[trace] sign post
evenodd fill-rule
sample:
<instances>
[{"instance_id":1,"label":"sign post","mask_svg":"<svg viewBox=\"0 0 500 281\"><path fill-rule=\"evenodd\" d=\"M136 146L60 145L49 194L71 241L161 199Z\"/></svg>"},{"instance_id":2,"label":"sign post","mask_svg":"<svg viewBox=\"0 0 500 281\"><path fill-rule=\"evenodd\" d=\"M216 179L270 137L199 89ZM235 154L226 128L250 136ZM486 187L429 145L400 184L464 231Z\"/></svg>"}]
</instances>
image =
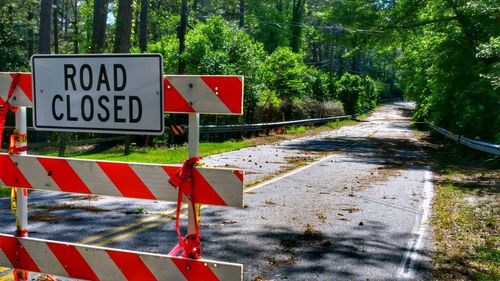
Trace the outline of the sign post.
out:
<instances>
[{"instance_id":1,"label":"sign post","mask_svg":"<svg viewBox=\"0 0 500 281\"><path fill-rule=\"evenodd\" d=\"M159 135L163 133L163 71L161 54L133 55L119 54L121 55L35 55L32 59L33 87L34 127L38 130L135 134L144 134Z\"/></svg>"}]
</instances>

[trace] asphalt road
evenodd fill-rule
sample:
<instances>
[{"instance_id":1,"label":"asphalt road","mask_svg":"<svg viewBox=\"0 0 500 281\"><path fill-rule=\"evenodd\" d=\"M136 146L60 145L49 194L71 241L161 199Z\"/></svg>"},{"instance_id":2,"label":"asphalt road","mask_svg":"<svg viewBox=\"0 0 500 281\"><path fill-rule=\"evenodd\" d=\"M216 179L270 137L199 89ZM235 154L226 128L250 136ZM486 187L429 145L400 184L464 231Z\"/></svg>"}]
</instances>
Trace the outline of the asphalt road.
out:
<instances>
[{"instance_id":1,"label":"asphalt road","mask_svg":"<svg viewBox=\"0 0 500 281\"><path fill-rule=\"evenodd\" d=\"M427 224L432 188L424 153L408 124L409 103L397 103L380 107L365 121L353 126L343 127L310 137L239 150L205 158L206 165L240 167L247 170L246 183L267 179L262 183L248 189L244 197L245 208L240 209L208 207L202 210L201 230L204 258L244 264L244 280L428 280L427 262L431 244ZM79 196L44 192L32 192L30 196L30 236L72 242L81 242L108 247L166 254L176 242L172 209L175 204L100 197ZM13 233L15 219L10 213L8 200L0 199L0 227L4 233ZM276 173L307 160L309 165L273 178ZM62 206L58 208L46 209L51 206Z\"/></svg>"}]
</instances>

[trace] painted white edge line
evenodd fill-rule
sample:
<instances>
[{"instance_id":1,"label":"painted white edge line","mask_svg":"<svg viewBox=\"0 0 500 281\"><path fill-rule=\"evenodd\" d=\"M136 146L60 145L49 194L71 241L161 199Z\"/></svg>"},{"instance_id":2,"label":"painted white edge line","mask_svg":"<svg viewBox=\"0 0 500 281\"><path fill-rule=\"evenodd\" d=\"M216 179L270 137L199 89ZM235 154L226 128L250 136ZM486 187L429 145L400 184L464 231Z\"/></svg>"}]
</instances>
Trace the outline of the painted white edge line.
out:
<instances>
[{"instance_id":1,"label":"painted white edge line","mask_svg":"<svg viewBox=\"0 0 500 281\"><path fill-rule=\"evenodd\" d=\"M398 271L397 280L411 280L415 273L415 265L417 260L423 260L423 256L419 253L423 245L423 241L428 229L430 219L432 210L432 202L434 195L434 186L432 182L433 174L429 167L427 167L424 176L423 199L421 208L422 210L422 214L420 220L416 219L412 232L412 237L409 242L405 254Z\"/></svg>"}]
</instances>

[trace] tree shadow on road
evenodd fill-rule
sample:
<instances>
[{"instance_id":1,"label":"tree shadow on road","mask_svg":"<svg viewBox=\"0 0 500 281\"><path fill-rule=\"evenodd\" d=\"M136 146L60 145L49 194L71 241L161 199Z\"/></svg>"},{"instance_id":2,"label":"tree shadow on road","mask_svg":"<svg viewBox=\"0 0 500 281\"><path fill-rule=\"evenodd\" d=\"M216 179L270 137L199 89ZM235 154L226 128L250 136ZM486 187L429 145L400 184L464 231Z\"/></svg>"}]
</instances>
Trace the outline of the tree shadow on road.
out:
<instances>
[{"instance_id":1,"label":"tree shadow on road","mask_svg":"<svg viewBox=\"0 0 500 281\"><path fill-rule=\"evenodd\" d=\"M308 140L297 143L284 144L280 147L286 149L325 152L338 152L343 153L350 158L346 161L371 164L382 165L399 169L409 168L416 169L423 169L428 163L427 158L420 145L411 140L405 139L382 138L360 137L342 137L328 138Z\"/></svg>"},{"instance_id":2,"label":"tree shadow on road","mask_svg":"<svg viewBox=\"0 0 500 281\"><path fill-rule=\"evenodd\" d=\"M245 280L279 280L283 279L292 280L365 280L367 276L372 276L376 280L394 280L397 276L388 276L389 272L396 272L407 249L405 243L399 243L409 239L412 234L403 232L395 233L390 233L385 223L378 221L366 221L363 226L354 225L350 230L338 232L331 231L327 233L316 230L309 225L305 225L303 229L292 227L263 224L254 225L252 230L247 228L243 229L237 223L211 229L204 229L205 235L211 238L204 246L206 257L231 262L243 263L245 267ZM223 224L223 214L219 215L213 214L220 211L204 214L211 218L222 218L219 220L210 218L210 225Z\"/></svg>"}]
</instances>

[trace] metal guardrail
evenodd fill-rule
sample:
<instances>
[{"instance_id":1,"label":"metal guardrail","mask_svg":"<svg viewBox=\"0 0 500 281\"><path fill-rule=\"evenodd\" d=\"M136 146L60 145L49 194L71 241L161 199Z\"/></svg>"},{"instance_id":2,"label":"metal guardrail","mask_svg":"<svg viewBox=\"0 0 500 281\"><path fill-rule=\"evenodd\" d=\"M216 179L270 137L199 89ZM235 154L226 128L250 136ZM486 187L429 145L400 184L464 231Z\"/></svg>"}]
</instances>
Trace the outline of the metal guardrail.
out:
<instances>
[{"instance_id":1,"label":"metal guardrail","mask_svg":"<svg viewBox=\"0 0 500 281\"><path fill-rule=\"evenodd\" d=\"M489 153L491 154L500 155L500 145L488 143L476 140L471 139L460 135L455 134L442 128L430 123L427 123L431 128L443 135L457 142L458 143L474 149Z\"/></svg>"},{"instance_id":2,"label":"metal guardrail","mask_svg":"<svg viewBox=\"0 0 500 281\"><path fill-rule=\"evenodd\" d=\"M341 120L350 119L354 117L353 115L346 115L342 116L339 116L323 118L318 118L298 120L278 122L268 123L247 124L229 125L204 125L200 126L200 133L218 133L241 132L250 132L267 130L272 129L289 126L296 125L296 126L303 125L311 125L320 123L324 123Z\"/></svg>"},{"instance_id":3,"label":"metal guardrail","mask_svg":"<svg viewBox=\"0 0 500 281\"><path fill-rule=\"evenodd\" d=\"M73 146L86 145L102 143L108 142L119 141L124 141L126 137L124 136L118 136L114 137L96 138L87 139L75 140L69 141L69 140L65 142L65 146ZM52 147L57 147L61 145L60 142L38 143L34 143L30 142L29 145L30 148L36 148L34 149Z\"/></svg>"}]
</instances>

